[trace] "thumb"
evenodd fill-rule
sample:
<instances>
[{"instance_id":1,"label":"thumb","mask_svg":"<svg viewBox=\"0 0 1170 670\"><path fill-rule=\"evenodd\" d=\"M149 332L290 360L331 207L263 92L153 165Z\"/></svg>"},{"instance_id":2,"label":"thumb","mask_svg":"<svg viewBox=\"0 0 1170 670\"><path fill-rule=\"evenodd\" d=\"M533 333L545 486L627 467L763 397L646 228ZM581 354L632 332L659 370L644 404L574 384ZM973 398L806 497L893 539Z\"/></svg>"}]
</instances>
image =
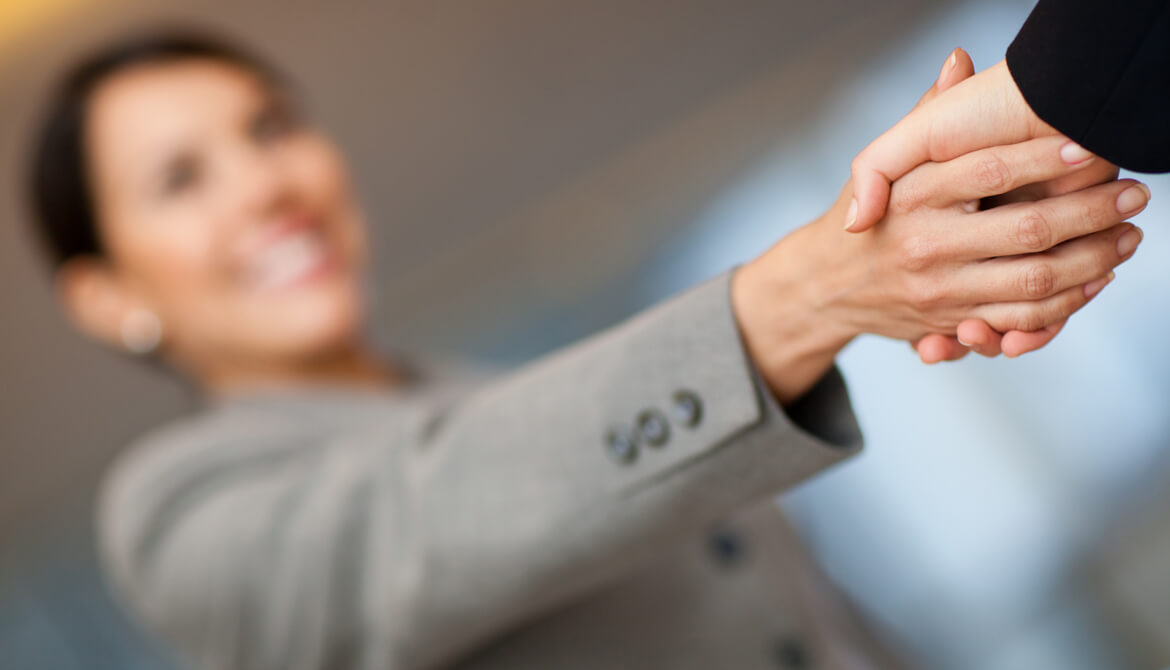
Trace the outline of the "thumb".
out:
<instances>
[{"instance_id":1,"label":"thumb","mask_svg":"<svg viewBox=\"0 0 1170 670\"><path fill-rule=\"evenodd\" d=\"M955 48L949 55L940 70L938 77L934 83L919 100L911 111L925 105L949 88L974 75L975 71L973 62L968 53L961 48Z\"/></svg>"},{"instance_id":2,"label":"thumb","mask_svg":"<svg viewBox=\"0 0 1170 670\"><path fill-rule=\"evenodd\" d=\"M910 151L904 151L900 154L884 155L888 151L896 151L901 147L921 147L921 142L886 142L880 145L876 140L860 153L852 164L854 195L847 212L845 228L850 232L862 232L872 227L884 215L888 202L890 185L899 175L889 175L874 164L892 164L904 166L903 174L926 159ZM911 111L917 110L930 102L943 92L974 74L974 66L969 54L959 47L951 52L941 68L938 78L919 100ZM908 126L909 121L905 118L894 127L903 127L905 133L914 133L918 126Z\"/></svg>"}]
</instances>

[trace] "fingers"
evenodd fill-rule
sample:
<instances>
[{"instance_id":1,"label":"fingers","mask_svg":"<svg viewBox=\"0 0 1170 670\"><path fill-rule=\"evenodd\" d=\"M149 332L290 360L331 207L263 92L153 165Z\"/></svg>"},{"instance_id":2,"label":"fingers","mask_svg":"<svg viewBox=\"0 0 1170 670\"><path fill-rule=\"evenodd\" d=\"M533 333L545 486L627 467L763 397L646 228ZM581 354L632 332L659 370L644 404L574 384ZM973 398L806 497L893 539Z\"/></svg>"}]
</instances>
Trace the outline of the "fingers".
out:
<instances>
[{"instance_id":1,"label":"fingers","mask_svg":"<svg viewBox=\"0 0 1170 670\"><path fill-rule=\"evenodd\" d=\"M951 87L974 74L974 66L969 55L962 48L956 48L950 53L945 61L935 82L919 100L913 109L917 109L928 103L940 94Z\"/></svg>"},{"instance_id":2,"label":"fingers","mask_svg":"<svg viewBox=\"0 0 1170 670\"><path fill-rule=\"evenodd\" d=\"M1007 357L1013 358L1029 352L1037 350L1045 346L1055 338L1068 320L1062 320L1055 324L1050 325L1038 331L1029 332L1013 331L1006 332L1002 339L1002 350Z\"/></svg>"},{"instance_id":3,"label":"fingers","mask_svg":"<svg viewBox=\"0 0 1170 670\"><path fill-rule=\"evenodd\" d=\"M1095 156L1061 135L1030 140L1015 144L978 150L943 163L927 163L912 171L892 186L891 206L897 207L900 200L907 200L906 209L922 204L940 207L980 200L1012 191L1025 185L1057 179L1082 170L1093 163Z\"/></svg>"},{"instance_id":4,"label":"fingers","mask_svg":"<svg viewBox=\"0 0 1170 670\"><path fill-rule=\"evenodd\" d=\"M850 232L863 232L885 214L891 181L897 177L889 177L873 168L881 163L893 163L899 171L898 177L929 158L921 155L926 145L922 142L906 146L914 147L902 157L897 154L899 143L890 141L874 149L873 143L855 159L852 166L854 190L854 197L847 212L845 226ZM969 55L963 49L955 48L945 61L934 85L925 93L912 110L917 110L933 100L944 91L974 74L974 66ZM863 205L865 222L858 219L859 199ZM858 182L860 176L866 183Z\"/></svg>"},{"instance_id":5,"label":"fingers","mask_svg":"<svg viewBox=\"0 0 1170 670\"><path fill-rule=\"evenodd\" d=\"M974 315L983 320L992 328L1001 332L1020 331L1026 334L1041 330L1064 321L1086 304L1112 279L1112 275L1107 275L1093 282L1096 286L1075 286L1042 300L1013 303L998 303L981 306L975 310ZM1008 345L1025 344L1034 341L1027 338L1021 339L1017 336L1006 341Z\"/></svg>"},{"instance_id":6,"label":"fingers","mask_svg":"<svg viewBox=\"0 0 1170 670\"><path fill-rule=\"evenodd\" d=\"M957 341L986 356L994 356L1002 352L1005 356L1012 358L1041 349L1049 344L1059 334L1066 323L1067 319L1031 332L1014 330L1000 335L982 320L970 319L959 324L957 331ZM985 199L983 203L984 209L1017 202L1033 201L1073 192L1095 185L1116 180L1118 173L1117 166L1100 159L1090 161L1085 169L1079 169L1063 177L1019 187L1003 195ZM1085 295L1090 299L1114 278L1111 271L1107 276L1085 285Z\"/></svg>"},{"instance_id":7,"label":"fingers","mask_svg":"<svg viewBox=\"0 0 1170 670\"><path fill-rule=\"evenodd\" d=\"M1142 237L1142 232L1131 224L1121 222L1108 230L1071 240L1043 253L995 259L960 269L954 280L954 290L963 290L975 302L1027 301L1038 300L1050 297L1067 289L1085 284L1105 275L1133 254ZM1040 324L1033 328L1015 328L1022 330L1035 330L1047 324Z\"/></svg>"},{"instance_id":8,"label":"fingers","mask_svg":"<svg viewBox=\"0 0 1170 670\"><path fill-rule=\"evenodd\" d=\"M1094 159L1083 169L1053 180L1039 183L1035 192L1039 197L1044 198L1080 191L1091 186L1109 183L1118 179L1119 171L1118 166L1098 157Z\"/></svg>"},{"instance_id":9,"label":"fingers","mask_svg":"<svg viewBox=\"0 0 1170 670\"><path fill-rule=\"evenodd\" d=\"M982 148L1019 142L1036 136L1056 134L1051 128L1040 122L1022 97L1003 61L961 82L931 104L916 108L893 127L870 144L855 158L851 165L854 197L846 217L846 231L861 232L871 227L884 215L889 200L890 184L924 162L948 160Z\"/></svg>"},{"instance_id":10,"label":"fingers","mask_svg":"<svg viewBox=\"0 0 1170 670\"><path fill-rule=\"evenodd\" d=\"M960 359L967 355L970 351L967 347L961 344L956 338L938 334L930 334L911 344L917 351L923 363L932 364L944 361L952 361Z\"/></svg>"},{"instance_id":11,"label":"fingers","mask_svg":"<svg viewBox=\"0 0 1170 670\"><path fill-rule=\"evenodd\" d=\"M1061 331L1067 322L1067 317L1035 331L1010 330L1001 335L982 319L968 319L958 325L956 339L940 335L929 335L919 340L918 349L923 362L932 363L942 360L957 360L969 350L988 357L996 357L1000 352L1011 359L1040 349L1049 344ZM1086 304L1115 277L1111 271L1108 275L1088 284L1082 289ZM947 349L946 341L953 341L954 347ZM955 347L962 349L962 354L954 355ZM933 338L939 341L927 341Z\"/></svg>"},{"instance_id":12,"label":"fingers","mask_svg":"<svg viewBox=\"0 0 1170 670\"><path fill-rule=\"evenodd\" d=\"M1027 185L1001 195L983 199L980 209L989 209L999 206L1019 202L1030 202L1078 191L1088 187L1114 181L1118 178L1119 167L1099 157L1090 162L1087 166L1072 173L1056 179Z\"/></svg>"},{"instance_id":13,"label":"fingers","mask_svg":"<svg viewBox=\"0 0 1170 670\"><path fill-rule=\"evenodd\" d=\"M993 329L984 321L977 319L969 319L960 323L956 330L956 340L982 356L994 357L1001 353L1001 334Z\"/></svg>"},{"instance_id":14,"label":"fingers","mask_svg":"<svg viewBox=\"0 0 1170 670\"><path fill-rule=\"evenodd\" d=\"M940 71L940 75L936 82L935 88L939 94L975 74L974 64L969 54L961 48L956 48L951 53Z\"/></svg>"},{"instance_id":15,"label":"fingers","mask_svg":"<svg viewBox=\"0 0 1170 670\"><path fill-rule=\"evenodd\" d=\"M1052 341L1067 323L1066 319L1033 332L1011 331L1001 335L980 319L969 319L959 324L956 338L938 334L930 334L913 343L912 347L916 349L923 363L934 364L939 362L959 360L972 351L987 357L995 357L1001 353L1011 358L1041 349Z\"/></svg>"},{"instance_id":16,"label":"fingers","mask_svg":"<svg viewBox=\"0 0 1170 670\"><path fill-rule=\"evenodd\" d=\"M1148 186L1127 179L1032 203L1019 203L972 214L975 225L952 228L936 239L941 254L952 254L955 258L971 260L1042 252L1066 241L1104 230L1143 210L1150 199Z\"/></svg>"}]
</instances>

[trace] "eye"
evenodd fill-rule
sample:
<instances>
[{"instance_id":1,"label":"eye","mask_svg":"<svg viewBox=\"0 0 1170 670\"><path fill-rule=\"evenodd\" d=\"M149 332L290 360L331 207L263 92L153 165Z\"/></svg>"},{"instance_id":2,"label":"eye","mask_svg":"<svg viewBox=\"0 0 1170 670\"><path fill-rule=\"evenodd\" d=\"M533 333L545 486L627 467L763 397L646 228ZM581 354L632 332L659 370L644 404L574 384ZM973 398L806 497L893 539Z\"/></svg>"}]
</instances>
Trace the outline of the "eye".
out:
<instances>
[{"instance_id":1,"label":"eye","mask_svg":"<svg viewBox=\"0 0 1170 670\"><path fill-rule=\"evenodd\" d=\"M168 165L164 174L161 187L163 195L175 195L180 194L196 186L201 175L200 165L194 157L185 156L179 158Z\"/></svg>"},{"instance_id":2,"label":"eye","mask_svg":"<svg viewBox=\"0 0 1170 670\"><path fill-rule=\"evenodd\" d=\"M258 142L265 143L281 139L293 133L300 128L300 122L296 115L287 105L274 102L265 106L254 119L250 128L250 135Z\"/></svg>"}]
</instances>

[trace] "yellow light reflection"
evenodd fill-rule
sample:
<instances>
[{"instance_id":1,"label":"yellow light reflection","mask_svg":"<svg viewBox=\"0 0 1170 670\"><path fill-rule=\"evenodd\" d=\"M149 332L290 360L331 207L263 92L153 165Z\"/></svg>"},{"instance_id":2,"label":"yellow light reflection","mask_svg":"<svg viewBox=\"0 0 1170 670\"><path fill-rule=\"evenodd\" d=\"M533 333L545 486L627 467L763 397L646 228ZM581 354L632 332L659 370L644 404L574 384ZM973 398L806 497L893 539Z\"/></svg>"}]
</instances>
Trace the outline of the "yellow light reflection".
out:
<instances>
[{"instance_id":1,"label":"yellow light reflection","mask_svg":"<svg viewBox=\"0 0 1170 670\"><path fill-rule=\"evenodd\" d=\"M27 39L34 31L67 12L88 3L91 0L0 0L0 51L23 39Z\"/></svg>"}]
</instances>

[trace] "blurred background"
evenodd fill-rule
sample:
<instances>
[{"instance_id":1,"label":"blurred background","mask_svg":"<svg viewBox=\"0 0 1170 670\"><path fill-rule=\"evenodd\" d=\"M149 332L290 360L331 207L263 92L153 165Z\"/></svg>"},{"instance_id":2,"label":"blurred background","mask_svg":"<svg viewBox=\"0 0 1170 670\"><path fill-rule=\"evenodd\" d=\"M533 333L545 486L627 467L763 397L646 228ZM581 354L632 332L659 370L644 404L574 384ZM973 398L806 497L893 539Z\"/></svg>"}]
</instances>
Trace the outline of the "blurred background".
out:
<instances>
[{"instance_id":1,"label":"blurred background","mask_svg":"<svg viewBox=\"0 0 1170 670\"><path fill-rule=\"evenodd\" d=\"M165 668L163 653L137 634L109 600L93 562L91 500L105 464L133 436L192 407L192 397L172 380L81 340L64 322L28 230L22 190L31 129L53 77L87 47L140 25L186 23L223 32L271 58L300 84L314 113L346 149L374 229L376 338L387 347L455 352L510 366L576 340L751 257L828 207L846 177L851 156L900 117L932 82L951 47L964 46L981 69L998 61L1033 4L1027 1L822 0L815 3L771 0L409 1L351 3L103 0L0 0L0 567L0 668ZM1164 345L1170 324L1170 177L1155 176L1151 206L1135 219L1147 234L1136 256L1048 349L1016 360L975 360L926 368L904 342L860 339L840 359L868 440L868 451L782 498L833 577L929 668L945 670L1144 669L1170 665L1170 350Z\"/></svg>"}]
</instances>

